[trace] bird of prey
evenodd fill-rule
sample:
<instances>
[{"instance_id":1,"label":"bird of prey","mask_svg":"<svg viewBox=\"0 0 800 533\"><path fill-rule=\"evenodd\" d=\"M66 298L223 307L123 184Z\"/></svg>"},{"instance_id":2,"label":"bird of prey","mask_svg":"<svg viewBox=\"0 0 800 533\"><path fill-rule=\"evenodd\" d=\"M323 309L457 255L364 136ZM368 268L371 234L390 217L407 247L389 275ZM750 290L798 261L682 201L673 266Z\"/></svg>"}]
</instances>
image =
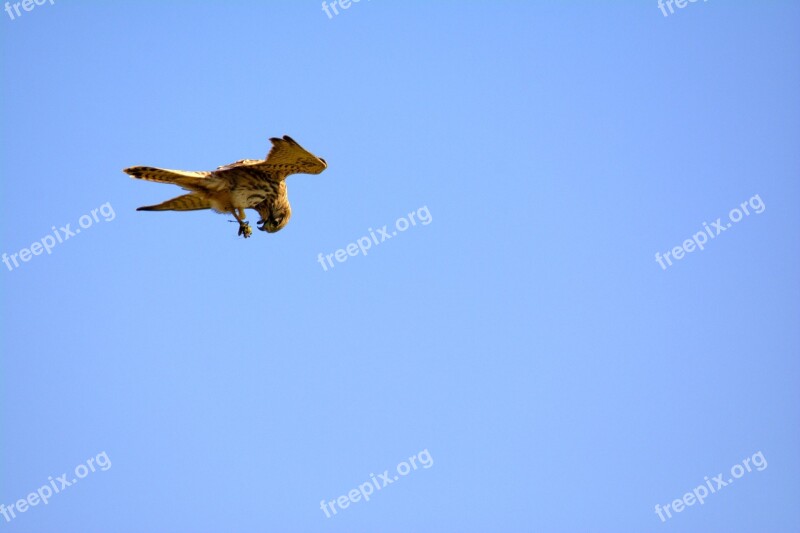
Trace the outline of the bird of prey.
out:
<instances>
[{"instance_id":1,"label":"bird of prey","mask_svg":"<svg viewBox=\"0 0 800 533\"><path fill-rule=\"evenodd\" d=\"M124 172L137 179L177 185L190 192L156 205L140 207L137 211L184 211L212 209L220 213L231 213L239 224L239 235L249 238L252 233L249 223L245 219L244 209L255 209L260 216L257 226L259 230L275 233L287 225L291 214L285 179L289 175L301 173L318 174L327 168L326 161L308 152L289 136L281 138L271 138L272 147L265 160L246 159L209 171L193 171L173 170L142 166L126 168Z\"/></svg>"}]
</instances>

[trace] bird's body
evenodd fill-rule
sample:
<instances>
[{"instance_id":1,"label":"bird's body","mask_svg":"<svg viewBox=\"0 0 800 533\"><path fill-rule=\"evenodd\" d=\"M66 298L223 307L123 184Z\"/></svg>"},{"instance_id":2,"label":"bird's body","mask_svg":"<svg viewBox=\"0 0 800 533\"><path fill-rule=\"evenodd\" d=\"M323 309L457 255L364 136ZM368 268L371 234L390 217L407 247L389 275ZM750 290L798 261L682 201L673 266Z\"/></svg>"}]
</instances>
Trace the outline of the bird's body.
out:
<instances>
[{"instance_id":1,"label":"bird's body","mask_svg":"<svg viewBox=\"0 0 800 533\"><path fill-rule=\"evenodd\" d=\"M229 213L235 216L240 225L239 234L249 238L251 231L249 225L245 220L244 209L254 209L260 214L259 229L272 233L280 230L287 224L291 214L285 179L288 175L299 173L320 174L327 166L325 160L317 157L304 149L290 137L272 138L273 147L265 160L241 160L212 171L183 171L141 166L128 168L123 171L136 178L155 182L175 184L191 192L156 205L142 207L137 210L152 211L168 210L181 211L212 209L220 213Z\"/></svg>"}]
</instances>

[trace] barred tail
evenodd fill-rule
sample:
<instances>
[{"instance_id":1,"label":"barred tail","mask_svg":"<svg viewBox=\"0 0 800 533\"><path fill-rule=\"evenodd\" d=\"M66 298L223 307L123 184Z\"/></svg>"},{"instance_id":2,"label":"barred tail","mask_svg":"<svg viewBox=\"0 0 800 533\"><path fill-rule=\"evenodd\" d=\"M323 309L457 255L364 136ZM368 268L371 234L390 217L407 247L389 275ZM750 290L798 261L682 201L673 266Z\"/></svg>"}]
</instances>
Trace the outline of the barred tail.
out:
<instances>
[{"instance_id":1,"label":"barred tail","mask_svg":"<svg viewBox=\"0 0 800 533\"><path fill-rule=\"evenodd\" d=\"M210 203L205 198L193 193L180 196L156 205L139 207L136 211L162 211L166 210L185 211L207 209L211 208Z\"/></svg>"}]
</instances>

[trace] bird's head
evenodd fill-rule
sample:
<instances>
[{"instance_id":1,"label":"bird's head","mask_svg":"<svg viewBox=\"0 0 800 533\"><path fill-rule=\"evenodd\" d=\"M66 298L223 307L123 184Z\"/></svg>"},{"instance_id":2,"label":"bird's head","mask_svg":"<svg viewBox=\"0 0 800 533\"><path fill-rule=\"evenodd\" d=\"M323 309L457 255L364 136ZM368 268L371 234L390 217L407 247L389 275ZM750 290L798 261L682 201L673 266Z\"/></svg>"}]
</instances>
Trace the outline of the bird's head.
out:
<instances>
[{"instance_id":1,"label":"bird's head","mask_svg":"<svg viewBox=\"0 0 800 533\"><path fill-rule=\"evenodd\" d=\"M271 209L257 209L261 218L257 223L258 230L274 233L285 227L288 223L291 216L291 208L287 202L286 204L278 207L273 206Z\"/></svg>"}]
</instances>

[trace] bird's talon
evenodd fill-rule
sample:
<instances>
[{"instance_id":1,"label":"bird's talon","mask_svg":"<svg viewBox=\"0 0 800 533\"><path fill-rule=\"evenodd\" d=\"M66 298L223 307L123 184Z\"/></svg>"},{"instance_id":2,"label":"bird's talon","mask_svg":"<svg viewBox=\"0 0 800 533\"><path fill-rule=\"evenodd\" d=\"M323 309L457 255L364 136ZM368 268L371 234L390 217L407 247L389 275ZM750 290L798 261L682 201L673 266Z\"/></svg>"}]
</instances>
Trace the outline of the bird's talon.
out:
<instances>
[{"instance_id":1,"label":"bird's talon","mask_svg":"<svg viewBox=\"0 0 800 533\"><path fill-rule=\"evenodd\" d=\"M242 236L245 238L249 238L252 234L252 230L248 222L240 222L240 226L239 230L238 235Z\"/></svg>"}]
</instances>

